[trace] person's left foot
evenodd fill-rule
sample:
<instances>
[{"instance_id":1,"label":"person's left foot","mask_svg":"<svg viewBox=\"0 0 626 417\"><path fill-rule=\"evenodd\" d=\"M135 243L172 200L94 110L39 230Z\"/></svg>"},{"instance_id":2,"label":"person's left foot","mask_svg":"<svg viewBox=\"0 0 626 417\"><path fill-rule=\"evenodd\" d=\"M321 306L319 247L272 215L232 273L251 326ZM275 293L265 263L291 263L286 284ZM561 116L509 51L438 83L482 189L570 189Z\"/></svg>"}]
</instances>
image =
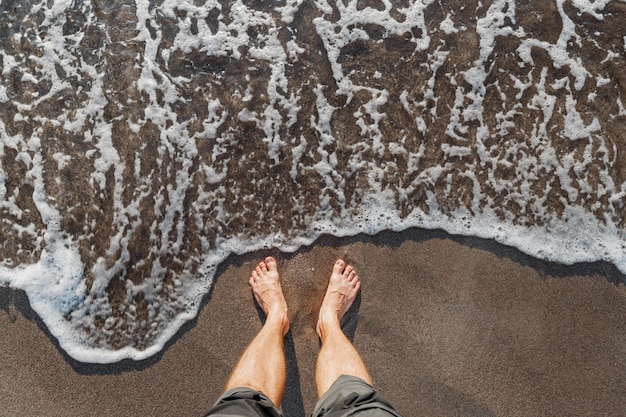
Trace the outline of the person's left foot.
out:
<instances>
[{"instance_id":1,"label":"person's left foot","mask_svg":"<svg viewBox=\"0 0 626 417\"><path fill-rule=\"evenodd\" d=\"M271 257L267 257L264 261L260 262L252 272L249 282L256 300L267 316L267 320L274 319L282 320L283 334L286 334L289 328L289 322L287 314L287 305L283 293L277 268L277 263L275 259Z\"/></svg>"}]
</instances>

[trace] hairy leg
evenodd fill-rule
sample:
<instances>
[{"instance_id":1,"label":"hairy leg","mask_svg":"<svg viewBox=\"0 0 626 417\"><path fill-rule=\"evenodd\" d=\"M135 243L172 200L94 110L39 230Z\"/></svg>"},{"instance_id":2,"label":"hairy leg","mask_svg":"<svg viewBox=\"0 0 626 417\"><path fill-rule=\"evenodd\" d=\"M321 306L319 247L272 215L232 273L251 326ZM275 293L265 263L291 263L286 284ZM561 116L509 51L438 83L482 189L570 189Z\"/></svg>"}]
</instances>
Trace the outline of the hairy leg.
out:
<instances>
[{"instance_id":1,"label":"hairy leg","mask_svg":"<svg viewBox=\"0 0 626 417\"><path fill-rule=\"evenodd\" d=\"M340 326L340 320L350 307L355 299L360 288L360 282L355 270L351 266L347 266L343 260L338 260L333 267L327 291L320 310L317 326L317 332L321 342L321 347L316 366L316 385L320 398L341 375L348 375L358 377L372 385L372 379L356 349L343 332Z\"/></svg>"},{"instance_id":2,"label":"hairy leg","mask_svg":"<svg viewBox=\"0 0 626 417\"><path fill-rule=\"evenodd\" d=\"M238 387L247 387L262 392L269 397L276 406L280 407L286 379L286 362L283 344L283 339L289 328L289 322L287 314L287 306L283 294L277 269L277 264L274 258L268 257L252 271L249 283L257 301L267 316L264 326L246 349L232 373L226 385L226 390Z\"/></svg>"}]
</instances>

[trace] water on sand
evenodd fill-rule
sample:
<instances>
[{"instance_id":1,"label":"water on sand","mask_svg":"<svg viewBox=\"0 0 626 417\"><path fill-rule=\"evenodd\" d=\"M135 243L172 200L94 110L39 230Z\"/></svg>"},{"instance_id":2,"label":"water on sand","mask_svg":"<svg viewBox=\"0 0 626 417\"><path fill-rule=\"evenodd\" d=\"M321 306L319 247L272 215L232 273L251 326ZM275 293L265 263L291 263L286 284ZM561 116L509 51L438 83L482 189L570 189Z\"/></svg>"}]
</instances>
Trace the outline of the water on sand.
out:
<instances>
[{"instance_id":1,"label":"water on sand","mask_svg":"<svg viewBox=\"0 0 626 417\"><path fill-rule=\"evenodd\" d=\"M291 251L323 234L345 235L422 227L494 239L538 257L566 263L606 259L626 273L624 126L626 119L626 0L449 1L413 0L153 1L17 1L1 0L0 9L0 283L27 291L31 304L66 351L80 361L111 362L128 357L140 360L157 352L185 321L193 317L218 265L226 256L270 246Z\"/></svg>"}]
</instances>

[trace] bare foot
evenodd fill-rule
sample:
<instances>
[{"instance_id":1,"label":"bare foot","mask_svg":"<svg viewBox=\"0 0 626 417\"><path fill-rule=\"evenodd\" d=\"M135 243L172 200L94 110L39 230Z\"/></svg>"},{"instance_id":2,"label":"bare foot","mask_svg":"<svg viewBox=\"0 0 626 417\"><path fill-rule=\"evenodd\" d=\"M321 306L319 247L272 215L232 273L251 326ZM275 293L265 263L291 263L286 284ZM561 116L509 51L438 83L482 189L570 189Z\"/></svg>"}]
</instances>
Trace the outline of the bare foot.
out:
<instances>
[{"instance_id":1,"label":"bare foot","mask_svg":"<svg viewBox=\"0 0 626 417\"><path fill-rule=\"evenodd\" d=\"M267 257L264 261L260 262L252 272L249 282L256 300L267 316L267 320L281 320L283 328L283 335L286 334L289 328L289 322L287 314L287 305L283 293L277 268L277 263L275 259L271 257Z\"/></svg>"},{"instance_id":2,"label":"bare foot","mask_svg":"<svg viewBox=\"0 0 626 417\"><path fill-rule=\"evenodd\" d=\"M317 333L322 338L322 327L327 323L333 323L338 324L341 319L349 309L356 298L360 288L360 281L353 267L346 264L343 260L339 259L334 264L327 291L321 306L317 326Z\"/></svg>"}]
</instances>

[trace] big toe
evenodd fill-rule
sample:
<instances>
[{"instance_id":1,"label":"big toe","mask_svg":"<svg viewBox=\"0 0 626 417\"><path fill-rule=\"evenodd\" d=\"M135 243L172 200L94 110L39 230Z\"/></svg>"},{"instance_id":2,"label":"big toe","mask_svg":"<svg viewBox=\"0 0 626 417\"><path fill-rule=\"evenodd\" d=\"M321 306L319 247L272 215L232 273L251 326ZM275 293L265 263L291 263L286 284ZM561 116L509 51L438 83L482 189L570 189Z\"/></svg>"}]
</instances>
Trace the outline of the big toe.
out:
<instances>
[{"instance_id":1,"label":"big toe","mask_svg":"<svg viewBox=\"0 0 626 417\"><path fill-rule=\"evenodd\" d=\"M269 271L277 271L277 264L276 260L273 257L269 256L265 258L265 263Z\"/></svg>"},{"instance_id":2,"label":"big toe","mask_svg":"<svg viewBox=\"0 0 626 417\"><path fill-rule=\"evenodd\" d=\"M335 263L333 267L333 272L340 274L342 274L346 267L346 266L345 262L341 259L338 259Z\"/></svg>"}]
</instances>

